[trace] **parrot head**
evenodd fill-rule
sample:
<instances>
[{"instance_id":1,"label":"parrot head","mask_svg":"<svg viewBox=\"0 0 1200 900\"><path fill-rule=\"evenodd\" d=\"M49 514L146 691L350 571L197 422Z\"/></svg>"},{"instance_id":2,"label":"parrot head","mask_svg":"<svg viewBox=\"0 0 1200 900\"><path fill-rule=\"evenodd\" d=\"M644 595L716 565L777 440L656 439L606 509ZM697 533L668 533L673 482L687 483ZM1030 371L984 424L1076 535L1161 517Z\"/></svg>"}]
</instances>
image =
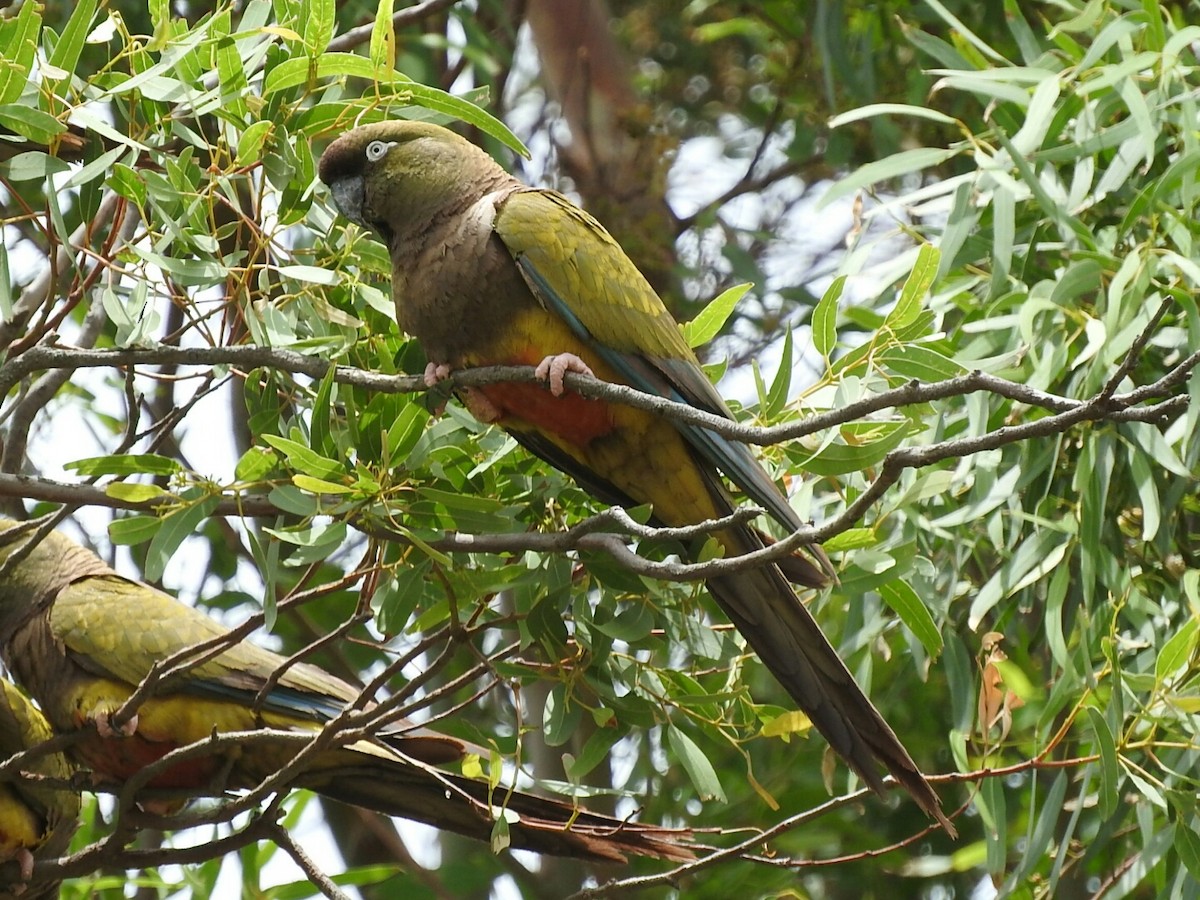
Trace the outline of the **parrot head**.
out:
<instances>
[{"instance_id":1,"label":"parrot head","mask_svg":"<svg viewBox=\"0 0 1200 900\"><path fill-rule=\"evenodd\" d=\"M507 175L486 153L448 129L428 123L394 120L357 127L337 138L325 151L319 163L319 178L330 188L335 205L346 218L379 234L390 247L394 241L419 237L437 217L458 211L505 180Z\"/></svg>"}]
</instances>

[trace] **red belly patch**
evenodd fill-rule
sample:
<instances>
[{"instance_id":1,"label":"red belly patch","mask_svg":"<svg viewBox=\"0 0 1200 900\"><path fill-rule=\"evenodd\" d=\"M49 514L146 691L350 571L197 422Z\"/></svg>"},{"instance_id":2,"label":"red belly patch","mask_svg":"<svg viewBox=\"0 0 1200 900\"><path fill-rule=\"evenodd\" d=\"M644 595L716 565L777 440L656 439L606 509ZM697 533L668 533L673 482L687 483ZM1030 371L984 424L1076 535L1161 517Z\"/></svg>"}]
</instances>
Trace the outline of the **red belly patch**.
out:
<instances>
[{"instance_id":1,"label":"red belly patch","mask_svg":"<svg viewBox=\"0 0 1200 900\"><path fill-rule=\"evenodd\" d=\"M82 764L108 779L119 782L124 782L146 766L156 761L181 745L171 742L155 742L136 735L107 738L92 734L77 746L74 752ZM208 784L217 769L218 761L214 756L202 756L183 761L152 779L147 786L160 789L201 787Z\"/></svg>"},{"instance_id":2,"label":"red belly patch","mask_svg":"<svg viewBox=\"0 0 1200 900\"><path fill-rule=\"evenodd\" d=\"M588 399L569 391L560 397L555 397L548 389L528 384L498 384L477 388L502 414L501 425L507 417L519 419L540 430L550 433L575 446L584 447L596 438L613 432L614 425L609 405L603 401Z\"/></svg>"}]
</instances>

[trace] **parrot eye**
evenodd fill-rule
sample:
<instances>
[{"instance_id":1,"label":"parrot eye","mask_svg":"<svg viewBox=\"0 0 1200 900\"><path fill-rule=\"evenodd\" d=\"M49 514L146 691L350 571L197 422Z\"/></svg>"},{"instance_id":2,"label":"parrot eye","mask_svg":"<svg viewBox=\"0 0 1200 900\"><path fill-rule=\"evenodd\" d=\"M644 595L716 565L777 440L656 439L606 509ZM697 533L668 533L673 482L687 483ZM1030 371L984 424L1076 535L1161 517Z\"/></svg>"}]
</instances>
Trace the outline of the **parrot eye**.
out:
<instances>
[{"instance_id":1,"label":"parrot eye","mask_svg":"<svg viewBox=\"0 0 1200 900\"><path fill-rule=\"evenodd\" d=\"M365 154L368 160L372 162L376 162L384 157L388 151L394 144L394 142L387 142L376 140L371 142L366 146Z\"/></svg>"}]
</instances>

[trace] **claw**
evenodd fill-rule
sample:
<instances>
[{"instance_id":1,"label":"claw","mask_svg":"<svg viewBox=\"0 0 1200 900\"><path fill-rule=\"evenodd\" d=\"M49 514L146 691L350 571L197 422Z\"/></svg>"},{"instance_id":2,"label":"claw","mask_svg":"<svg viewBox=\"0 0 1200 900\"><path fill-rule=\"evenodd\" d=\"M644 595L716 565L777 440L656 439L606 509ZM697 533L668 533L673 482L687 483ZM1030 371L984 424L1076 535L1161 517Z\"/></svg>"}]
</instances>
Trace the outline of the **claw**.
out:
<instances>
[{"instance_id":1,"label":"claw","mask_svg":"<svg viewBox=\"0 0 1200 900\"><path fill-rule=\"evenodd\" d=\"M112 722L112 711L94 711L89 717L95 724L96 729L99 735L104 738L127 737L134 735L137 730L139 718L136 714L131 717L119 728L114 728Z\"/></svg>"},{"instance_id":2,"label":"claw","mask_svg":"<svg viewBox=\"0 0 1200 900\"><path fill-rule=\"evenodd\" d=\"M565 391L564 377L567 372L591 376L595 375L588 365L580 358L572 353L562 353L545 357L537 367L535 371L538 378L548 381L551 393L556 397L561 396Z\"/></svg>"},{"instance_id":3,"label":"claw","mask_svg":"<svg viewBox=\"0 0 1200 900\"><path fill-rule=\"evenodd\" d=\"M490 424L499 420L503 412L496 406L478 388L464 387L457 390L458 395L471 414L479 421L485 424ZM429 361L424 372L424 381L427 387L434 388L442 381L449 377L453 371L451 367L445 363L437 364ZM444 401L429 410L435 416L439 415L446 409Z\"/></svg>"},{"instance_id":4,"label":"claw","mask_svg":"<svg viewBox=\"0 0 1200 900\"><path fill-rule=\"evenodd\" d=\"M451 370L448 365L429 362L424 370L423 377L425 385L429 388L436 388L439 383L449 377ZM432 393L428 395L427 404L431 415L439 416L444 412L446 403L444 393L439 401L434 402L438 395Z\"/></svg>"},{"instance_id":5,"label":"claw","mask_svg":"<svg viewBox=\"0 0 1200 900\"><path fill-rule=\"evenodd\" d=\"M425 385L430 388L434 387L441 381L450 376L452 369L446 364L436 364L430 361L426 367L423 376Z\"/></svg>"},{"instance_id":6,"label":"claw","mask_svg":"<svg viewBox=\"0 0 1200 900\"><path fill-rule=\"evenodd\" d=\"M15 858L17 860L22 881L27 882L31 879L35 860L33 854L28 848L22 847L17 850ZM22 884L11 887L11 891L14 896L24 892L26 885Z\"/></svg>"}]
</instances>

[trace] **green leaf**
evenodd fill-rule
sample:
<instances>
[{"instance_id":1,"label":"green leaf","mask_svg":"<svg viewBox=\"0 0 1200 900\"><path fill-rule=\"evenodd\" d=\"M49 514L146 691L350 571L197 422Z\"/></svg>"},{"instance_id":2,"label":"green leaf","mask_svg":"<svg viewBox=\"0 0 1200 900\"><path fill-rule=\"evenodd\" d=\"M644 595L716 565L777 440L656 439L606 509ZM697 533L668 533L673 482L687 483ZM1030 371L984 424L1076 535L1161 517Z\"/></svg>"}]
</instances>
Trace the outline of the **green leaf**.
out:
<instances>
[{"instance_id":1,"label":"green leaf","mask_svg":"<svg viewBox=\"0 0 1200 900\"><path fill-rule=\"evenodd\" d=\"M1117 754L1112 732L1103 714L1094 707L1088 707L1087 712L1096 742L1096 749L1100 757L1101 784L1098 793L1098 797L1102 812L1106 818L1112 815L1120 799L1118 788L1119 771Z\"/></svg>"},{"instance_id":2,"label":"green leaf","mask_svg":"<svg viewBox=\"0 0 1200 900\"><path fill-rule=\"evenodd\" d=\"M753 287L753 283L744 283L728 288L706 305L698 315L682 327L684 337L690 347L696 348L712 340L720 331L744 295Z\"/></svg>"},{"instance_id":3,"label":"green leaf","mask_svg":"<svg viewBox=\"0 0 1200 900\"><path fill-rule=\"evenodd\" d=\"M133 503L141 503L171 496L168 492L157 485L125 482L115 482L105 486L104 490L106 495L122 501Z\"/></svg>"},{"instance_id":4,"label":"green leaf","mask_svg":"<svg viewBox=\"0 0 1200 900\"><path fill-rule=\"evenodd\" d=\"M66 132L66 126L50 115L36 108L15 104L0 105L0 124L14 132L36 143L50 145L56 135Z\"/></svg>"},{"instance_id":5,"label":"green leaf","mask_svg":"<svg viewBox=\"0 0 1200 900\"><path fill-rule=\"evenodd\" d=\"M910 422L854 422L843 426L841 430L847 439L847 443L830 443L820 447L816 454L797 458L794 448L788 447L788 455L805 471L822 476L834 476L863 470L882 461L886 454L900 445L910 432L911 426Z\"/></svg>"},{"instance_id":6,"label":"green leaf","mask_svg":"<svg viewBox=\"0 0 1200 900\"><path fill-rule=\"evenodd\" d=\"M112 148L74 172L62 186L61 190L68 190L85 185L106 176L116 162L123 156L129 153L129 149L123 145Z\"/></svg>"},{"instance_id":7,"label":"green leaf","mask_svg":"<svg viewBox=\"0 0 1200 900\"><path fill-rule=\"evenodd\" d=\"M1153 875L1168 852L1173 847L1177 823L1171 823L1154 831L1136 853L1131 858L1128 866L1122 867L1120 876L1108 886L1103 896L1116 900L1135 894L1137 888L1149 880L1153 883Z\"/></svg>"},{"instance_id":8,"label":"green leaf","mask_svg":"<svg viewBox=\"0 0 1200 900\"><path fill-rule=\"evenodd\" d=\"M507 821L502 814L495 821L490 837L490 845L491 849L494 854L499 854L510 847L511 843L511 838L509 826Z\"/></svg>"},{"instance_id":9,"label":"green leaf","mask_svg":"<svg viewBox=\"0 0 1200 900\"><path fill-rule=\"evenodd\" d=\"M767 395L767 401L764 411L767 418L774 418L782 411L787 402L790 389L793 363L793 331L789 325L786 331L778 370Z\"/></svg>"},{"instance_id":10,"label":"green leaf","mask_svg":"<svg viewBox=\"0 0 1200 900\"><path fill-rule=\"evenodd\" d=\"M806 735L812 730L813 726L811 719L804 713L798 710L788 710L764 722L760 729L760 735L767 737L789 737L793 735Z\"/></svg>"},{"instance_id":11,"label":"green leaf","mask_svg":"<svg viewBox=\"0 0 1200 900\"><path fill-rule=\"evenodd\" d=\"M245 482L255 482L262 479L278 466L278 460L274 453L265 448L256 446L248 449L238 461L235 468L235 476L238 481Z\"/></svg>"},{"instance_id":12,"label":"green leaf","mask_svg":"<svg viewBox=\"0 0 1200 900\"><path fill-rule=\"evenodd\" d=\"M18 182L44 179L49 176L70 170L69 164L44 152L38 151L29 151L15 155L4 163L0 163L0 174L13 182Z\"/></svg>"},{"instance_id":13,"label":"green leaf","mask_svg":"<svg viewBox=\"0 0 1200 900\"><path fill-rule=\"evenodd\" d=\"M311 410L310 421L309 447L321 454L337 452L337 441L331 433L330 425L333 403L338 391L334 377L336 368L331 365L318 384L317 391Z\"/></svg>"},{"instance_id":14,"label":"green leaf","mask_svg":"<svg viewBox=\"0 0 1200 900\"><path fill-rule=\"evenodd\" d=\"M1013 879L1014 882L1022 882L1033 872L1046 853L1059 828L1068 781L1067 773L1060 771L1054 778L1049 791L1040 805L1031 836L1024 849L1020 865ZM1041 777L1039 772L1035 785L1041 784Z\"/></svg>"},{"instance_id":15,"label":"green leaf","mask_svg":"<svg viewBox=\"0 0 1200 900\"><path fill-rule=\"evenodd\" d=\"M1163 644L1155 660L1155 680L1161 684L1166 682L1190 661L1195 653L1200 635L1200 620L1192 617Z\"/></svg>"},{"instance_id":16,"label":"green leaf","mask_svg":"<svg viewBox=\"0 0 1200 900\"><path fill-rule=\"evenodd\" d=\"M396 38L394 25L392 20L393 0L379 0L374 20L369 48L369 57L374 67L391 70L395 67L396 47Z\"/></svg>"},{"instance_id":17,"label":"green leaf","mask_svg":"<svg viewBox=\"0 0 1200 900\"><path fill-rule=\"evenodd\" d=\"M272 489L268 495L269 502L281 511L302 517L314 516L319 510L319 501L314 496L305 493L291 484L277 486Z\"/></svg>"},{"instance_id":18,"label":"green leaf","mask_svg":"<svg viewBox=\"0 0 1200 900\"><path fill-rule=\"evenodd\" d=\"M1029 584L1034 583L1055 570L1062 560L1070 544L1060 532L1050 529L1037 530L1024 541L995 574L979 589L971 606L968 622L970 628L977 629L985 616L1002 599L1013 595Z\"/></svg>"},{"instance_id":19,"label":"green leaf","mask_svg":"<svg viewBox=\"0 0 1200 900\"><path fill-rule=\"evenodd\" d=\"M1102 266L1095 259L1085 258L1070 265L1056 280L1054 290L1051 296L1051 301L1059 306L1070 307L1079 297L1092 295L1101 289L1104 275Z\"/></svg>"},{"instance_id":20,"label":"green leaf","mask_svg":"<svg viewBox=\"0 0 1200 900\"><path fill-rule=\"evenodd\" d=\"M108 531L111 540L118 545L135 545L143 543L152 539L161 526L162 520L156 516L131 516L126 518L116 519L109 524Z\"/></svg>"},{"instance_id":21,"label":"green leaf","mask_svg":"<svg viewBox=\"0 0 1200 900\"><path fill-rule=\"evenodd\" d=\"M519 507L506 505L499 499L466 493L461 493L423 486L417 491L420 497L436 502L450 516L452 527L462 530L482 532L495 531L510 531L513 526L512 520Z\"/></svg>"},{"instance_id":22,"label":"green leaf","mask_svg":"<svg viewBox=\"0 0 1200 900\"><path fill-rule=\"evenodd\" d=\"M895 305L884 321L884 327L897 331L915 322L923 307L924 300L937 274L940 258L940 254L937 248L930 244L925 243L920 245L916 261L902 289Z\"/></svg>"},{"instance_id":23,"label":"green leaf","mask_svg":"<svg viewBox=\"0 0 1200 900\"><path fill-rule=\"evenodd\" d=\"M341 279L338 273L330 270L308 265L285 265L278 268L278 272L282 277L295 279L304 282L328 286L337 285Z\"/></svg>"},{"instance_id":24,"label":"green leaf","mask_svg":"<svg viewBox=\"0 0 1200 900\"><path fill-rule=\"evenodd\" d=\"M210 497L167 515L162 518L160 527L154 535L147 550L144 577L148 582L157 582L161 579L166 567L174 553L187 538L197 533L201 522L210 515L217 505L218 501L216 497Z\"/></svg>"},{"instance_id":25,"label":"green leaf","mask_svg":"<svg viewBox=\"0 0 1200 900\"><path fill-rule=\"evenodd\" d=\"M417 402L409 402L404 405L386 432L386 465L399 466L407 464L408 458L418 443L430 418L430 412Z\"/></svg>"},{"instance_id":26,"label":"green leaf","mask_svg":"<svg viewBox=\"0 0 1200 900\"><path fill-rule=\"evenodd\" d=\"M276 126L274 122L267 120L252 123L242 132L238 140L236 160L239 166L248 165L262 158L263 154L263 149L268 137Z\"/></svg>"},{"instance_id":27,"label":"green leaf","mask_svg":"<svg viewBox=\"0 0 1200 900\"><path fill-rule=\"evenodd\" d=\"M121 196L142 207L146 204L148 192L144 182L140 177L135 169L120 162L114 164L113 168L109 175L107 183Z\"/></svg>"},{"instance_id":28,"label":"green leaf","mask_svg":"<svg viewBox=\"0 0 1200 900\"><path fill-rule=\"evenodd\" d=\"M921 642L927 652L934 658L941 653L943 645L942 637L931 614L914 589L903 580L894 580L880 586L879 593L884 600Z\"/></svg>"},{"instance_id":29,"label":"green leaf","mask_svg":"<svg viewBox=\"0 0 1200 900\"><path fill-rule=\"evenodd\" d=\"M982 819L985 824L984 833L987 850L986 863L989 871L998 874L1004 872L1007 859L1007 834L1008 826L1006 789L1000 779L987 779L980 785L979 792L975 799Z\"/></svg>"},{"instance_id":30,"label":"green leaf","mask_svg":"<svg viewBox=\"0 0 1200 900\"><path fill-rule=\"evenodd\" d=\"M154 454L122 454L113 456L92 457L65 463L64 468L69 471L74 471L83 476L117 475L122 476L141 474L170 476L183 472L183 467L177 460Z\"/></svg>"},{"instance_id":31,"label":"green leaf","mask_svg":"<svg viewBox=\"0 0 1200 900\"><path fill-rule=\"evenodd\" d=\"M1020 667L1011 659L994 661L994 663L1006 688L1028 703L1038 699L1043 695L1041 689L1034 684Z\"/></svg>"},{"instance_id":32,"label":"green leaf","mask_svg":"<svg viewBox=\"0 0 1200 900\"><path fill-rule=\"evenodd\" d=\"M554 747L563 745L574 736L581 723L583 710L580 704L571 702L565 685L561 682L554 685L547 696L543 712L543 737L547 745Z\"/></svg>"},{"instance_id":33,"label":"green leaf","mask_svg":"<svg viewBox=\"0 0 1200 900\"><path fill-rule=\"evenodd\" d=\"M632 602L626 605L617 616L606 622L596 621L595 627L611 638L631 643L642 640L650 634L655 624L655 618L647 603Z\"/></svg>"},{"instance_id":34,"label":"green leaf","mask_svg":"<svg viewBox=\"0 0 1200 900\"><path fill-rule=\"evenodd\" d=\"M811 326L814 348L827 360L836 346L837 334L836 328L838 312L838 302L843 292L847 277L844 275L836 277L813 310Z\"/></svg>"},{"instance_id":35,"label":"green leaf","mask_svg":"<svg viewBox=\"0 0 1200 900\"><path fill-rule=\"evenodd\" d=\"M59 70L62 74L56 73L46 77L51 82L63 79L69 83L69 76L74 73L87 36L91 29L91 23L96 10L97 0L78 0L64 29L48 61L52 70Z\"/></svg>"},{"instance_id":36,"label":"green leaf","mask_svg":"<svg viewBox=\"0 0 1200 900\"><path fill-rule=\"evenodd\" d=\"M853 122L877 116L890 115L908 116L963 127L961 122L951 116L929 107L895 103L873 103L833 116L828 123L829 128L834 129Z\"/></svg>"},{"instance_id":37,"label":"green leaf","mask_svg":"<svg viewBox=\"0 0 1200 900\"><path fill-rule=\"evenodd\" d=\"M1193 879L1200 881L1200 836L1184 822L1180 821L1177 825L1174 838L1174 847L1184 865Z\"/></svg>"},{"instance_id":38,"label":"green leaf","mask_svg":"<svg viewBox=\"0 0 1200 900\"><path fill-rule=\"evenodd\" d=\"M284 455L289 465L299 472L317 478L331 480L346 475L345 467L334 461L322 456L303 444L276 435L262 434L261 439Z\"/></svg>"},{"instance_id":39,"label":"green leaf","mask_svg":"<svg viewBox=\"0 0 1200 900\"><path fill-rule=\"evenodd\" d=\"M567 776L574 781L578 781L584 778L603 761L607 759L612 748L623 736L623 729L610 727L600 727L591 735L580 753L566 769Z\"/></svg>"},{"instance_id":40,"label":"green leaf","mask_svg":"<svg viewBox=\"0 0 1200 900\"><path fill-rule=\"evenodd\" d=\"M851 528L838 534L821 544L825 550L831 552L842 552L859 549L875 545L879 540L873 528Z\"/></svg>"},{"instance_id":41,"label":"green leaf","mask_svg":"<svg viewBox=\"0 0 1200 900\"><path fill-rule=\"evenodd\" d=\"M301 0L301 23L303 30L303 39L310 52L315 55L324 52L333 35L335 11L334 0Z\"/></svg>"},{"instance_id":42,"label":"green leaf","mask_svg":"<svg viewBox=\"0 0 1200 900\"><path fill-rule=\"evenodd\" d=\"M39 4L25 3L20 6L16 16L9 18L0 18L0 104L9 104L19 99L27 83L36 53L39 33L42 21Z\"/></svg>"},{"instance_id":43,"label":"green leaf","mask_svg":"<svg viewBox=\"0 0 1200 900\"><path fill-rule=\"evenodd\" d=\"M713 765L691 738L672 724L668 723L667 728L668 743L672 751L684 766L701 800L715 800L725 803L726 798Z\"/></svg>"},{"instance_id":44,"label":"green leaf","mask_svg":"<svg viewBox=\"0 0 1200 900\"><path fill-rule=\"evenodd\" d=\"M962 374L966 371L962 366L934 350L915 344L886 347L876 358L880 364L899 375L912 379L928 382L943 380Z\"/></svg>"},{"instance_id":45,"label":"green leaf","mask_svg":"<svg viewBox=\"0 0 1200 900\"><path fill-rule=\"evenodd\" d=\"M825 208L838 199L848 196L869 185L888 181L936 166L956 156L961 152L957 149L919 148L900 152L884 159L861 166L849 175L839 181L823 194L818 204L818 209Z\"/></svg>"},{"instance_id":46,"label":"green leaf","mask_svg":"<svg viewBox=\"0 0 1200 900\"><path fill-rule=\"evenodd\" d=\"M1021 154L1028 155L1041 148L1057 110L1056 104L1060 95L1060 76L1056 73L1047 72L1043 80L1037 85L1024 116L1020 130L1012 138L1012 144Z\"/></svg>"},{"instance_id":47,"label":"green leaf","mask_svg":"<svg viewBox=\"0 0 1200 900\"><path fill-rule=\"evenodd\" d=\"M376 624L382 633L389 636L401 634L406 627L413 613L423 598L426 586L425 581L433 562L427 558L419 558L412 564L397 568L392 578L386 580L371 598L371 602Z\"/></svg>"},{"instance_id":48,"label":"green leaf","mask_svg":"<svg viewBox=\"0 0 1200 900\"><path fill-rule=\"evenodd\" d=\"M337 483L301 474L294 474L292 478L292 483L302 490L315 494L353 494L356 490L355 486L342 483Z\"/></svg>"}]
</instances>

